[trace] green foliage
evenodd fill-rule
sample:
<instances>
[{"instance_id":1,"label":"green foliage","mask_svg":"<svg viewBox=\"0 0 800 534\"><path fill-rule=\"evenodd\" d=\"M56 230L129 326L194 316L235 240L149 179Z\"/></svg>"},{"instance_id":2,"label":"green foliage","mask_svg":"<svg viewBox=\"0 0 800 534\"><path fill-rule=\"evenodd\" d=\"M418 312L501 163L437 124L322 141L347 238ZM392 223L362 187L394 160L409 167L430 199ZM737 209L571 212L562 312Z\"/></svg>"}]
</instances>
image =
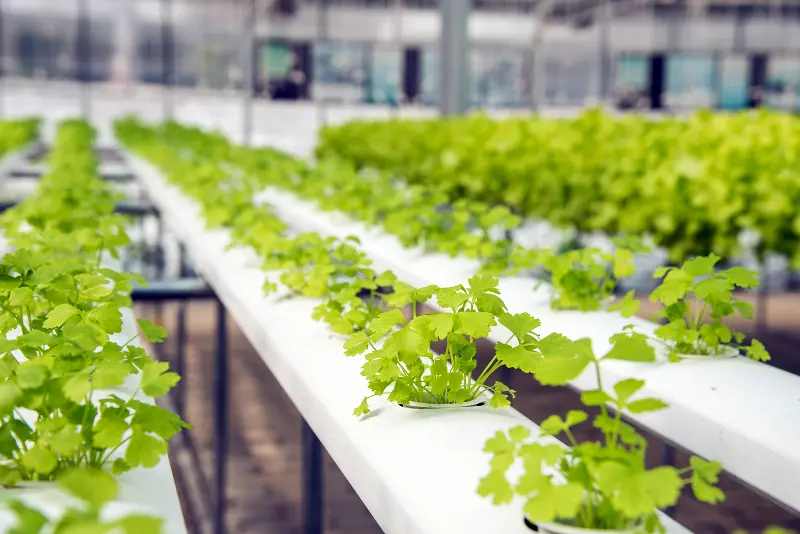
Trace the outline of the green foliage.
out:
<instances>
[{"instance_id":1,"label":"green foliage","mask_svg":"<svg viewBox=\"0 0 800 534\"><path fill-rule=\"evenodd\" d=\"M756 230L761 236L758 253L775 252L800 261L800 185L796 155L800 147L800 120L789 114L763 109L758 112L724 113L698 112L689 117L665 117L655 121L638 115L612 116L596 108L570 119L535 116L497 120L480 114L464 117L426 120L358 121L322 128L316 154L321 162L336 161L337 168L369 170L371 174L399 177L412 188L434 189L449 202L464 198L509 207L514 213L585 232L601 231L609 235L649 235L669 252L671 261L677 262L713 251L727 258L739 252L738 236L744 228Z\"/></svg>"},{"instance_id":2,"label":"green foliage","mask_svg":"<svg viewBox=\"0 0 800 534\"><path fill-rule=\"evenodd\" d=\"M199 203L209 226L230 228L233 246L249 246L260 256L264 270L275 274L265 283L264 292L288 291L291 295L320 299L312 317L326 322L332 331L345 337L343 349L347 356L366 355L362 371L374 396L388 394L389 400L403 404L410 401L445 404L468 402L489 391L491 405L497 408L507 406L513 391L498 381L488 386L487 380L503 365L531 372L538 358L536 328L540 322L526 314L510 315L498 295L497 280L487 275L475 275L466 286L416 288L397 279L393 272L376 272L365 254L359 250L357 238L336 239L312 233L290 234L268 204L253 205L253 195L265 186L304 171L271 153L234 148L223 139L171 123L152 130L129 118L116 124L118 137L160 166L170 180ZM506 209L465 202L455 204L452 211L431 210L430 215L442 229L440 236L426 235L426 243L458 244L448 251L454 254L471 250L481 257L496 254L489 233L498 225L509 229L520 221ZM495 356L476 377L476 339L487 336L492 326L506 324L513 333L508 342L497 345ZM260 171L247 174L216 172L222 165L212 159L233 160L240 166ZM445 313L416 316L416 306L435 297ZM186 148L182 157L163 149L163 141ZM435 355L430 346L434 341L445 341L445 353ZM370 411L367 398L354 410L357 416ZM402 310L411 305L413 315L408 322ZM389 285L395 290L388 295L380 290ZM220 190L226 191L227 202L220 202ZM344 193L342 201L352 197Z\"/></svg>"},{"instance_id":3,"label":"green foliage","mask_svg":"<svg viewBox=\"0 0 800 534\"><path fill-rule=\"evenodd\" d=\"M4 337L0 353L0 485L11 486L21 480L54 480L77 467L110 468L117 474L140 465L153 466L156 458L166 453L166 441L187 425L172 413L136 398L139 391L152 398L165 394L180 378L166 370L167 364L154 362L134 343L135 336L122 345L111 339L122 330L122 308L131 305L130 294L135 276L101 266L104 255L116 256L118 248L128 243L122 219L113 214L115 198L109 185L97 175L93 147L94 131L84 121L62 121L49 157L50 169L33 195L3 214L0 225L14 249L3 257L0 266L0 331ZM121 387L128 378L140 381L135 394L126 400L100 391ZM144 321L140 322L146 338L161 340L166 331Z\"/></svg>"},{"instance_id":4,"label":"green foliage","mask_svg":"<svg viewBox=\"0 0 800 534\"><path fill-rule=\"evenodd\" d=\"M552 287L551 305L555 309L589 311L596 311L604 308L612 297L618 280L635 274L632 250L620 247L612 253L606 253L594 248L585 248L569 250L559 253L552 250L539 250L535 261L549 274L549 281ZM617 306L627 318L637 311L626 306Z\"/></svg>"},{"instance_id":5,"label":"green foliage","mask_svg":"<svg viewBox=\"0 0 800 534\"><path fill-rule=\"evenodd\" d=\"M736 314L749 319L754 314L751 303L735 298L734 291L739 288L749 289L758 286L757 272L737 266L719 271L714 268L721 258L715 254L689 259L679 267L661 267L654 274L654 278L661 278L662 282L650 295L650 301L662 303L663 307L656 316L665 320L665 324L656 329L656 335L666 342L672 353L716 356L727 347L740 345L744 336L723 324L723 320ZM766 361L771 358L759 340L753 340L750 346L744 347L747 355L755 360Z\"/></svg>"},{"instance_id":6,"label":"green foliage","mask_svg":"<svg viewBox=\"0 0 800 534\"><path fill-rule=\"evenodd\" d=\"M613 348L602 358L595 357L588 343L561 339L549 345L555 349L542 352L545 360L560 364L547 366L546 384L560 385L575 378L590 364L595 365L598 382L597 389L583 392L582 401L586 406L601 407L591 424L604 435L601 441L577 442L571 428L588 421L588 414L580 410L572 410L563 418L557 415L549 416L540 425L541 435L534 442L526 442L530 432L523 427L516 427L507 432L499 431L487 441L484 450L491 455L490 472L479 482L478 493L498 505L510 502L515 494L524 497L524 513L533 522L557 522L582 528L611 530L638 527L647 532L663 531L655 511L676 504L684 486L689 485L698 501L714 503L724 500L724 494L715 486L722 464L692 457L689 466L681 470L667 465L648 470L645 465L647 441L622 419L623 412L640 413L662 410L668 406L658 399L639 396L645 381L629 378L615 384L612 392L604 390L600 373L601 359L620 359L632 361L653 361L655 355L643 335L624 333L612 337ZM515 481L509 479L508 471L516 461L522 464L523 472ZM564 434L571 449L546 439Z\"/></svg>"},{"instance_id":7,"label":"green foliage","mask_svg":"<svg viewBox=\"0 0 800 534\"><path fill-rule=\"evenodd\" d=\"M105 505L114 500L118 493L118 484L111 475L101 470L85 469L73 469L64 473L58 480L59 487L78 502L70 507L58 518L51 520L36 508L16 499L9 502L7 506L16 517L15 525L9 534L109 534L113 533L126 534L159 534L163 532L163 519L143 514L130 514L118 519L108 520L103 512Z\"/></svg>"}]
</instances>

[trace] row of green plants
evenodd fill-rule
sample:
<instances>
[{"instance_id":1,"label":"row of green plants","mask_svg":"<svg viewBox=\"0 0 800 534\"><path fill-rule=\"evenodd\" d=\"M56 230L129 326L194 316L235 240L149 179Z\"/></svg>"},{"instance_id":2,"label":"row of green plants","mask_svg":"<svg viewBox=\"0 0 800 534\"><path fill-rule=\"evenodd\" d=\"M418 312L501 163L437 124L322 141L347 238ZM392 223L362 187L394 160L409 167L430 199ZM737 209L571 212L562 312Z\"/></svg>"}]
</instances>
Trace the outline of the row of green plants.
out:
<instances>
[{"instance_id":1,"label":"row of green plants","mask_svg":"<svg viewBox=\"0 0 800 534\"><path fill-rule=\"evenodd\" d=\"M10 250L0 262L0 329L4 335L0 352L0 480L3 493L17 497L55 483L76 498L76 506L53 520L36 508L14 499L8 505L17 514L16 534L108 532L149 533L161 532L162 519L136 513L111 522L100 512L118 493L116 477L135 468L154 468L167 452L168 440L188 425L176 414L155 404L152 400L166 394L180 379L164 362L155 361L135 341L141 334L150 342L162 342L167 331L142 318L137 321L141 332L123 341L117 337L123 330L123 309L132 307L130 295L135 284L147 284L139 275L114 270L120 249L130 243L125 231L126 219L114 213L119 196L98 174L98 163L94 151L95 130L82 120L65 120L58 125L56 137L47 159L48 171L40 180L36 192L2 215L0 226Z\"/></svg>"},{"instance_id":2,"label":"row of green plants","mask_svg":"<svg viewBox=\"0 0 800 534\"><path fill-rule=\"evenodd\" d=\"M762 258L770 251L800 262L800 159L800 119L793 115L765 110L720 114L702 110L687 118L661 118L655 120L635 115L613 116L594 108L575 118L547 118L536 116L498 120L479 114L463 117L422 120L358 121L323 128L317 148L318 164L342 173L384 174L386 180L395 180L399 190L418 187L432 188L452 202L468 200L506 207L516 214L587 233L597 231L612 235L651 235L656 244L666 248L674 262L714 252L728 259L740 253L739 236L744 229L756 229L761 238L756 250Z\"/></svg>"},{"instance_id":3,"label":"row of green plants","mask_svg":"<svg viewBox=\"0 0 800 534\"><path fill-rule=\"evenodd\" d=\"M523 370L543 385L563 386L588 370L597 376L597 388L582 394L583 403L597 414L590 423L603 434L600 440L578 442L572 427L589 422L589 410L551 416L542 423L540 435L532 436L524 426L498 433L487 440L485 451L491 455L489 474L478 482L477 492L501 506L517 496L524 498L524 515L544 529L559 533L566 526L615 532L631 530L654 532L663 530L656 511L675 504L687 486L699 500L715 504L725 498L717 485L721 464L693 456L688 467L645 467L647 441L623 420L623 413L645 413L667 408L662 400L641 396L645 381L630 378L608 386L602 379L602 361L655 362L657 352L647 336L628 328L611 336L611 350L596 355L589 339L572 340L558 333L543 336L537 333L541 321L527 313L510 313L499 294L497 277L478 273L463 284L452 287L415 287L398 279L391 271L377 272L355 238L335 239L312 233L292 234L270 204L254 204L253 196L288 170L280 155L273 167L259 154L259 172L247 171L245 165L254 158L253 151L229 144L226 139L169 123L155 128L128 117L115 123L116 136L128 148L156 166L169 181L197 203L209 228L226 228L231 234L231 247L248 247L256 253L268 275L264 290L268 295L278 291L318 300L313 317L326 323L331 332L341 335L345 356L362 356L362 373L371 392L353 412L357 417L369 413L371 397L382 396L402 406L431 407L435 405L470 406L482 401L499 410L509 405L514 392L493 377L502 366ZM738 269L711 276L711 288L701 284L718 259L712 255L664 272L663 298L671 302L672 314L689 307L687 295L708 299L706 313L719 318L733 306L732 289L736 284L751 283L754 273ZM507 342L495 344L493 358L478 369L476 342L499 324L510 332ZM698 325L696 334L709 344L729 336L712 320L713 333ZM417 315L417 305L434 300L443 312ZM571 446L568 450L546 438L563 435ZM514 463L524 466L519 477L509 474ZM441 340L444 351L434 353L430 344Z\"/></svg>"},{"instance_id":4,"label":"row of green plants","mask_svg":"<svg viewBox=\"0 0 800 534\"><path fill-rule=\"evenodd\" d=\"M37 139L41 121L37 118L24 118L26 119L0 121L0 157L4 157L13 151L19 150L24 146L33 142Z\"/></svg>"},{"instance_id":5,"label":"row of green plants","mask_svg":"<svg viewBox=\"0 0 800 534\"><path fill-rule=\"evenodd\" d=\"M456 203L452 210L442 211L441 204L445 199L437 197L423 186L411 190L420 192L405 198L386 189L387 176L371 173L360 176L322 165L311 167L268 148L253 149L232 145L222 136L168 121L160 129L164 140L187 146L213 167L219 161L226 172L242 173L254 180L238 202L249 205L252 195L268 186L286 189L316 203L322 210L339 210L370 224L379 224L409 247L424 241L428 250L483 259L481 275L513 275L521 268L536 269L544 282L549 282L552 309L561 310L597 311L605 308L621 311L626 318L638 312L640 304L632 290L615 304L610 304L619 282L636 274L633 257L650 249L638 238L616 239L613 253L587 248L558 251L550 249L527 249L504 237L492 236L493 230L512 227L519 220L506 209L498 207L490 208L480 202ZM712 254L685 261L682 266L660 268L653 274L662 284L650 294L650 300L662 305L654 319L665 324L656 330L655 339L673 361L685 356L731 356L741 351L753 359L766 362L770 357L762 343L754 339L745 344L744 335L726 325L733 316L753 318L753 306L738 297L739 291L759 286L756 271L737 266L726 269L718 269L722 257ZM225 218L227 207L211 206ZM333 309L327 316L336 317L339 310ZM400 221L397 226L388 223L397 217Z\"/></svg>"}]
</instances>

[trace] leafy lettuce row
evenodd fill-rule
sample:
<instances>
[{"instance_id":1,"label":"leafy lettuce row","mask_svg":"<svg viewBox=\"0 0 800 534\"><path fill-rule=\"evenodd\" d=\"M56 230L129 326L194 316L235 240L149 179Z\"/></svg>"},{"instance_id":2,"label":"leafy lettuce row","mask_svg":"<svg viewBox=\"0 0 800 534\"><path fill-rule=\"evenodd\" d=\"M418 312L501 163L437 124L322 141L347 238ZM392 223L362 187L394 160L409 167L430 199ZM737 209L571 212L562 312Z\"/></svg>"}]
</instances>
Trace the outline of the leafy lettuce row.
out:
<instances>
[{"instance_id":1,"label":"leafy lettuce row","mask_svg":"<svg viewBox=\"0 0 800 534\"><path fill-rule=\"evenodd\" d=\"M113 213L117 198L110 185L98 176L93 144L95 133L90 125L77 119L60 122L48 159L49 168L34 194L3 214L0 225L11 249L0 262L0 328L4 334L0 354L0 485L13 487L21 481L39 482L55 481L85 503L57 520L54 528L78 532L99 531L101 525L122 528L124 532L160 532L161 519L134 515L115 524L99 520L100 507L117 495L117 485L113 477L137 467L155 467L167 451L167 441L187 425L177 415L142 398L163 396L180 378L163 362L156 362L134 342L139 334L119 343L113 338L123 330L122 308L130 308L133 283L146 284L141 277L107 268L108 257L118 258L118 249L129 243L123 218ZM11 504L18 517L18 532L38 533L49 521L39 510L17 501ZM163 341L167 331L141 318L138 322L145 338L153 343Z\"/></svg>"},{"instance_id":2,"label":"leafy lettuce row","mask_svg":"<svg viewBox=\"0 0 800 534\"><path fill-rule=\"evenodd\" d=\"M573 120L532 117L495 120L483 115L426 120L356 121L323 129L316 152L322 167L329 158L342 159L356 169L374 169L387 175L401 177L412 186L428 186L433 182L449 201L468 199L509 207L514 213L551 222L556 226L586 232L601 231L608 235L652 235L656 244L667 248L673 263L714 252L727 259L740 253L739 237L742 231L753 229L761 236L756 250L762 258L768 251L787 256L797 265L800 261L800 159L800 119L792 115L765 110L718 114L703 110L688 118L663 118L656 121L635 115L611 116L599 110L589 110Z\"/></svg>"},{"instance_id":3,"label":"leafy lettuce row","mask_svg":"<svg viewBox=\"0 0 800 534\"><path fill-rule=\"evenodd\" d=\"M699 500L715 504L725 497L715 485L722 465L693 457L688 468L658 467L650 470L645 467L646 440L621 419L623 412L642 413L667 408L661 400L637 396L644 386L644 380L626 379L605 390L600 371L601 360L655 361L655 351L645 336L628 329L611 337L612 349L604 355L595 355L589 339L573 341L557 333L542 337L535 333L541 322L527 313L510 314L498 294L497 279L479 273L465 284L447 288L432 286L416 288L397 280L391 272L376 273L354 238L337 240L310 233L291 235L269 205L255 206L252 196L264 187L263 173L273 173L267 181L291 180L295 162L278 158L261 173L243 172L237 158L252 157L253 152L230 145L221 138L171 124L151 128L132 118L116 122L116 135L125 145L161 169L166 178L198 203L209 226L229 229L233 246L250 246L262 258L264 270L278 274L267 279L266 293L276 291L276 279L293 294L320 299L314 317L325 321L333 331L345 335L344 352L349 356L364 354L362 372L375 396L387 394L390 401L400 403L460 404L480 397L490 375L502 365L529 373L543 385L565 385L589 368L596 372L599 387L582 395L583 404L600 409L592 424L602 432L603 440L578 443L570 430L590 417L583 411L571 411L564 419L555 415L543 422L541 435L528 443L529 431L521 426L488 439L485 450L492 455L490 473L479 482L478 492L498 505L510 502L516 493L525 499L524 514L532 521L542 523L554 521L586 528L608 529L638 527L647 532L663 531L656 510L674 505L687 485ZM512 333L507 342L496 344L493 358L481 372L476 374L476 339L487 336L491 327L500 323ZM497 409L508 405L509 389L497 381L489 389L489 403ZM417 316L417 305L435 298L443 312ZM573 448L569 449L540 442L540 438L564 434ZM509 470L516 461L525 467L520 479L510 480ZM446 348L440 355L430 350L433 341L443 341ZM368 397L354 411L355 416L369 412ZM380 290L388 284L395 289L389 295Z\"/></svg>"}]
</instances>

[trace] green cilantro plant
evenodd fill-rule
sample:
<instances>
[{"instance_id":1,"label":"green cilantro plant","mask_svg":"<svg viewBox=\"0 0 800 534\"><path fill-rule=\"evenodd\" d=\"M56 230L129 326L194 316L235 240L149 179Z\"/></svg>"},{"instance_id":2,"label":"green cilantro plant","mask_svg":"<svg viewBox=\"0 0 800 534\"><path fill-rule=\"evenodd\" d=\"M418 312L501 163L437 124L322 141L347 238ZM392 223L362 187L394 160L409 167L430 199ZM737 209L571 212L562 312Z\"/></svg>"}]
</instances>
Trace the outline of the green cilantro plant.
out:
<instances>
[{"instance_id":1,"label":"green cilantro plant","mask_svg":"<svg viewBox=\"0 0 800 534\"><path fill-rule=\"evenodd\" d=\"M118 483L112 476L102 470L84 469L73 469L63 474L58 480L59 488L72 498L75 503L56 518L51 519L37 508L19 499L14 499L4 505L15 514L15 525L11 532L15 534L109 534L113 533L126 534L162 534L164 522L161 518L141 513L128 514L116 519L108 519L104 511L119 493Z\"/></svg>"},{"instance_id":2,"label":"green cilantro plant","mask_svg":"<svg viewBox=\"0 0 800 534\"><path fill-rule=\"evenodd\" d=\"M667 322L655 331L656 336L666 344L672 359L682 355L718 356L733 348L737 351L742 348L748 357L760 361L767 361L771 358L762 343L754 338L748 346L743 346L744 335L724 324L724 320L737 314L746 318L753 318L753 307L749 302L736 298L734 291L740 288L748 289L758 286L757 272L738 266L716 271L715 266L720 260L719 256L711 254L687 260L679 267L660 267L654 274L654 278L661 278L662 282L650 295L650 301L661 303L664 307L655 315Z\"/></svg>"},{"instance_id":3,"label":"green cilantro plant","mask_svg":"<svg viewBox=\"0 0 800 534\"><path fill-rule=\"evenodd\" d=\"M724 494L715 486L722 464L693 456L685 469L666 466L647 469L645 465L647 441L622 419L623 413L645 413L663 409L668 406L658 399L638 396L645 384L643 380L629 379L616 383L611 390L605 390L601 376L601 362L605 359L619 359L631 361L654 361L655 355L645 336L627 331L611 337L612 347L602 359L595 356L588 340L554 339L560 350L550 350L538 368L537 378L544 384L563 385L575 378L591 364L597 378L597 389L582 392L583 405L600 408L591 425L602 432L602 440L579 442L572 429L590 419L586 411L572 410L563 418L557 415L549 416L540 426L540 435L529 441L530 429L516 426L507 432L499 431L485 443L485 451L491 455L490 472L480 482L477 492L497 505L508 503L518 494L525 500L523 512L527 519L544 527L553 523L584 529L624 531L634 528L649 533L664 531L656 511L674 505L686 485L691 486L696 499L713 504L724 500ZM517 462L522 464L522 474L515 480L509 480L509 469ZM551 439L564 434L570 448Z\"/></svg>"}]
</instances>

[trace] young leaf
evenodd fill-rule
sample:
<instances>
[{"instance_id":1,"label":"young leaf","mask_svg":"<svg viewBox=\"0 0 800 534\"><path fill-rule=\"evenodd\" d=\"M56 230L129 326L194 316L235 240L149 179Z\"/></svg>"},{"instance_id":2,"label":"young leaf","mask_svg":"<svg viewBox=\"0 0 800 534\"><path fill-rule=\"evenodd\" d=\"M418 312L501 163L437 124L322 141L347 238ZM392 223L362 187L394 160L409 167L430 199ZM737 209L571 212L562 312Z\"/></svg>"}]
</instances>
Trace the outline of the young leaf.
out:
<instances>
[{"instance_id":1,"label":"young leaf","mask_svg":"<svg viewBox=\"0 0 800 534\"><path fill-rule=\"evenodd\" d=\"M101 470L93 469L73 469L58 479L58 483L68 492L92 506L98 508L114 499L118 492L118 487L116 482L111 475Z\"/></svg>"},{"instance_id":2,"label":"young leaf","mask_svg":"<svg viewBox=\"0 0 800 534\"><path fill-rule=\"evenodd\" d=\"M632 413L640 413L660 410L668 407L668 404L656 398L646 398L640 399L627 404L626 409Z\"/></svg>"},{"instance_id":3,"label":"young leaf","mask_svg":"<svg viewBox=\"0 0 800 534\"><path fill-rule=\"evenodd\" d=\"M499 318L499 322L504 326L516 337L519 342L523 342L524 337L532 331L541 325L541 321L527 313L523 312L524 313L510 314L506 313L501 315Z\"/></svg>"},{"instance_id":4,"label":"young leaf","mask_svg":"<svg viewBox=\"0 0 800 534\"><path fill-rule=\"evenodd\" d=\"M154 325L150 320L139 318L137 322L146 340L151 343L160 343L164 341L167 336L167 331L165 328Z\"/></svg>"},{"instance_id":5,"label":"young leaf","mask_svg":"<svg viewBox=\"0 0 800 534\"><path fill-rule=\"evenodd\" d=\"M47 315L47 319L43 322L43 327L47 329L53 329L61 326L71 317L80 314L80 310L69 304L60 304L54 308Z\"/></svg>"},{"instance_id":6,"label":"young leaf","mask_svg":"<svg viewBox=\"0 0 800 534\"><path fill-rule=\"evenodd\" d=\"M612 359L643 362L651 362L655 361L655 349L647 342L647 337L641 334L634 333L630 334L624 333L620 333L612 336L609 340L613 343L612 347L603 359Z\"/></svg>"},{"instance_id":7,"label":"young leaf","mask_svg":"<svg viewBox=\"0 0 800 534\"><path fill-rule=\"evenodd\" d=\"M147 468L155 467L160 461L161 457L165 455L167 451L167 446L165 442L159 439L141 432L134 431L126 449L125 456L125 461L132 466L141 466Z\"/></svg>"},{"instance_id":8,"label":"young leaf","mask_svg":"<svg viewBox=\"0 0 800 534\"><path fill-rule=\"evenodd\" d=\"M141 371L141 379L140 386L145 395L152 397L158 397L167 393L181 379L175 372L167 372L169 365L167 362L151 362L144 365Z\"/></svg>"}]
</instances>

